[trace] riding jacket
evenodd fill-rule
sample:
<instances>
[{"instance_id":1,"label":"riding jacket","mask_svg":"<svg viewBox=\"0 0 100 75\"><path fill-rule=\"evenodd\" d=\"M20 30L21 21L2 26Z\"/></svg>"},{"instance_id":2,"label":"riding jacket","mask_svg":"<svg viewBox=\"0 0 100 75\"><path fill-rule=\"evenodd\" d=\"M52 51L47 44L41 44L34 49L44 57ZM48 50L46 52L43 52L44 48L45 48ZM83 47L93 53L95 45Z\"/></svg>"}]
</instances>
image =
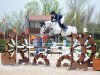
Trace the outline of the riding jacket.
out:
<instances>
[{"instance_id":1,"label":"riding jacket","mask_svg":"<svg viewBox=\"0 0 100 75\"><path fill-rule=\"evenodd\" d=\"M51 21L54 22L60 21L63 16L60 14L55 14L55 16L51 17Z\"/></svg>"},{"instance_id":2,"label":"riding jacket","mask_svg":"<svg viewBox=\"0 0 100 75\"><path fill-rule=\"evenodd\" d=\"M59 26L62 28L63 28L61 22L60 22L62 17L64 17L60 14L55 14L55 16L51 17L51 21L54 22L58 22Z\"/></svg>"}]
</instances>

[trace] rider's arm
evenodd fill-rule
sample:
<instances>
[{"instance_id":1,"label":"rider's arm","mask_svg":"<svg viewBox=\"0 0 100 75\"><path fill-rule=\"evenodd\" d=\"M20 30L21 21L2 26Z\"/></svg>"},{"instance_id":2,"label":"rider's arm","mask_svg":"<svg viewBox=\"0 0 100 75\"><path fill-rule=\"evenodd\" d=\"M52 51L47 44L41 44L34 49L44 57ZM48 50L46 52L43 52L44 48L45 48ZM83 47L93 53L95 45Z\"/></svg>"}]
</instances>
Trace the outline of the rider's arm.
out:
<instances>
[{"instance_id":1,"label":"rider's arm","mask_svg":"<svg viewBox=\"0 0 100 75\"><path fill-rule=\"evenodd\" d=\"M62 15L58 14L57 17L57 21L60 21L62 17Z\"/></svg>"},{"instance_id":2,"label":"rider's arm","mask_svg":"<svg viewBox=\"0 0 100 75\"><path fill-rule=\"evenodd\" d=\"M53 22L54 17L51 17L51 21Z\"/></svg>"},{"instance_id":3,"label":"rider's arm","mask_svg":"<svg viewBox=\"0 0 100 75\"><path fill-rule=\"evenodd\" d=\"M55 17L51 17L51 21L53 22L57 22L57 19Z\"/></svg>"}]
</instances>

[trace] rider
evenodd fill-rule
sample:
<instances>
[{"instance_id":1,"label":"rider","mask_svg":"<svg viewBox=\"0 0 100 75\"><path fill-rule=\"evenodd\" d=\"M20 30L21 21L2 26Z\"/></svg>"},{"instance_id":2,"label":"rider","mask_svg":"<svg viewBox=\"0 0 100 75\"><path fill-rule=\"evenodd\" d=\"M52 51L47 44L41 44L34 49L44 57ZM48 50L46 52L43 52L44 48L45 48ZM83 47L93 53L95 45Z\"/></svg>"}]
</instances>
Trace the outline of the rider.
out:
<instances>
[{"instance_id":1,"label":"rider","mask_svg":"<svg viewBox=\"0 0 100 75\"><path fill-rule=\"evenodd\" d=\"M58 22L59 26L63 29L64 29L65 32L66 30L66 29L62 23L61 25L61 20L63 16L61 14L57 14L55 11L51 11L50 15L51 13L51 21L54 22Z\"/></svg>"}]
</instances>

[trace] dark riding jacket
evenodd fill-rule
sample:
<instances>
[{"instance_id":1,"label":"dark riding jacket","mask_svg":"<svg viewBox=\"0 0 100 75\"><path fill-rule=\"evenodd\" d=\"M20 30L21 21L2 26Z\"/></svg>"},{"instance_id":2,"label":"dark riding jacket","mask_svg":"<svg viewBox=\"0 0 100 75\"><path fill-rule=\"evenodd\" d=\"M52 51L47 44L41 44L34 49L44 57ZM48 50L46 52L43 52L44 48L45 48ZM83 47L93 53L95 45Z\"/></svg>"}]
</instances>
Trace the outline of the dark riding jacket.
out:
<instances>
[{"instance_id":1,"label":"dark riding jacket","mask_svg":"<svg viewBox=\"0 0 100 75\"><path fill-rule=\"evenodd\" d=\"M51 21L54 22L60 21L63 16L60 14L55 14L55 16L53 17L51 17Z\"/></svg>"},{"instance_id":2,"label":"dark riding jacket","mask_svg":"<svg viewBox=\"0 0 100 75\"><path fill-rule=\"evenodd\" d=\"M63 27L60 21L61 21L61 18L64 17L60 14L55 14L55 16L53 17L51 17L51 21L54 22L58 22L59 25L62 29Z\"/></svg>"}]
</instances>

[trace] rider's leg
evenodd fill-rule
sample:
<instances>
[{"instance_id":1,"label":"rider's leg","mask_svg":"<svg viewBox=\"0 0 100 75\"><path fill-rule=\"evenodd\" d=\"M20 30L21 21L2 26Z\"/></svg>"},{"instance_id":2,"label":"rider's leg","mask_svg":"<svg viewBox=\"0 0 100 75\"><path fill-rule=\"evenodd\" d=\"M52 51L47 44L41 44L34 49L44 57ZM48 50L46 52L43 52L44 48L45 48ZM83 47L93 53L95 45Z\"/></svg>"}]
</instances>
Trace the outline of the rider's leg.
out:
<instances>
[{"instance_id":1,"label":"rider's leg","mask_svg":"<svg viewBox=\"0 0 100 75\"><path fill-rule=\"evenodd\" d=\"M66 29L63 24L62 25L60 21L58 21L59 25L63 30L65 33L66 31Z\"/></svg>"},{"instance_id":2,"label":"rider's leg","mask_svg":"<svg viewBox=\"0 0 100 75\"><path fill-rule=\"evenodd\" d=\"M69 28L63 24L62 25L63 29L65 29L65 30Z\"/></svg>"},{"instance_id":3,"label":"rider's leg","mask_svg":"<svg viewBox=\"0 0 100 75\"><path fill-rule=\"evenodd\" d=\"M59 26L62 28L63 28L63 27L60 21L58 21Z\"/></svg>"}]
</instances>

